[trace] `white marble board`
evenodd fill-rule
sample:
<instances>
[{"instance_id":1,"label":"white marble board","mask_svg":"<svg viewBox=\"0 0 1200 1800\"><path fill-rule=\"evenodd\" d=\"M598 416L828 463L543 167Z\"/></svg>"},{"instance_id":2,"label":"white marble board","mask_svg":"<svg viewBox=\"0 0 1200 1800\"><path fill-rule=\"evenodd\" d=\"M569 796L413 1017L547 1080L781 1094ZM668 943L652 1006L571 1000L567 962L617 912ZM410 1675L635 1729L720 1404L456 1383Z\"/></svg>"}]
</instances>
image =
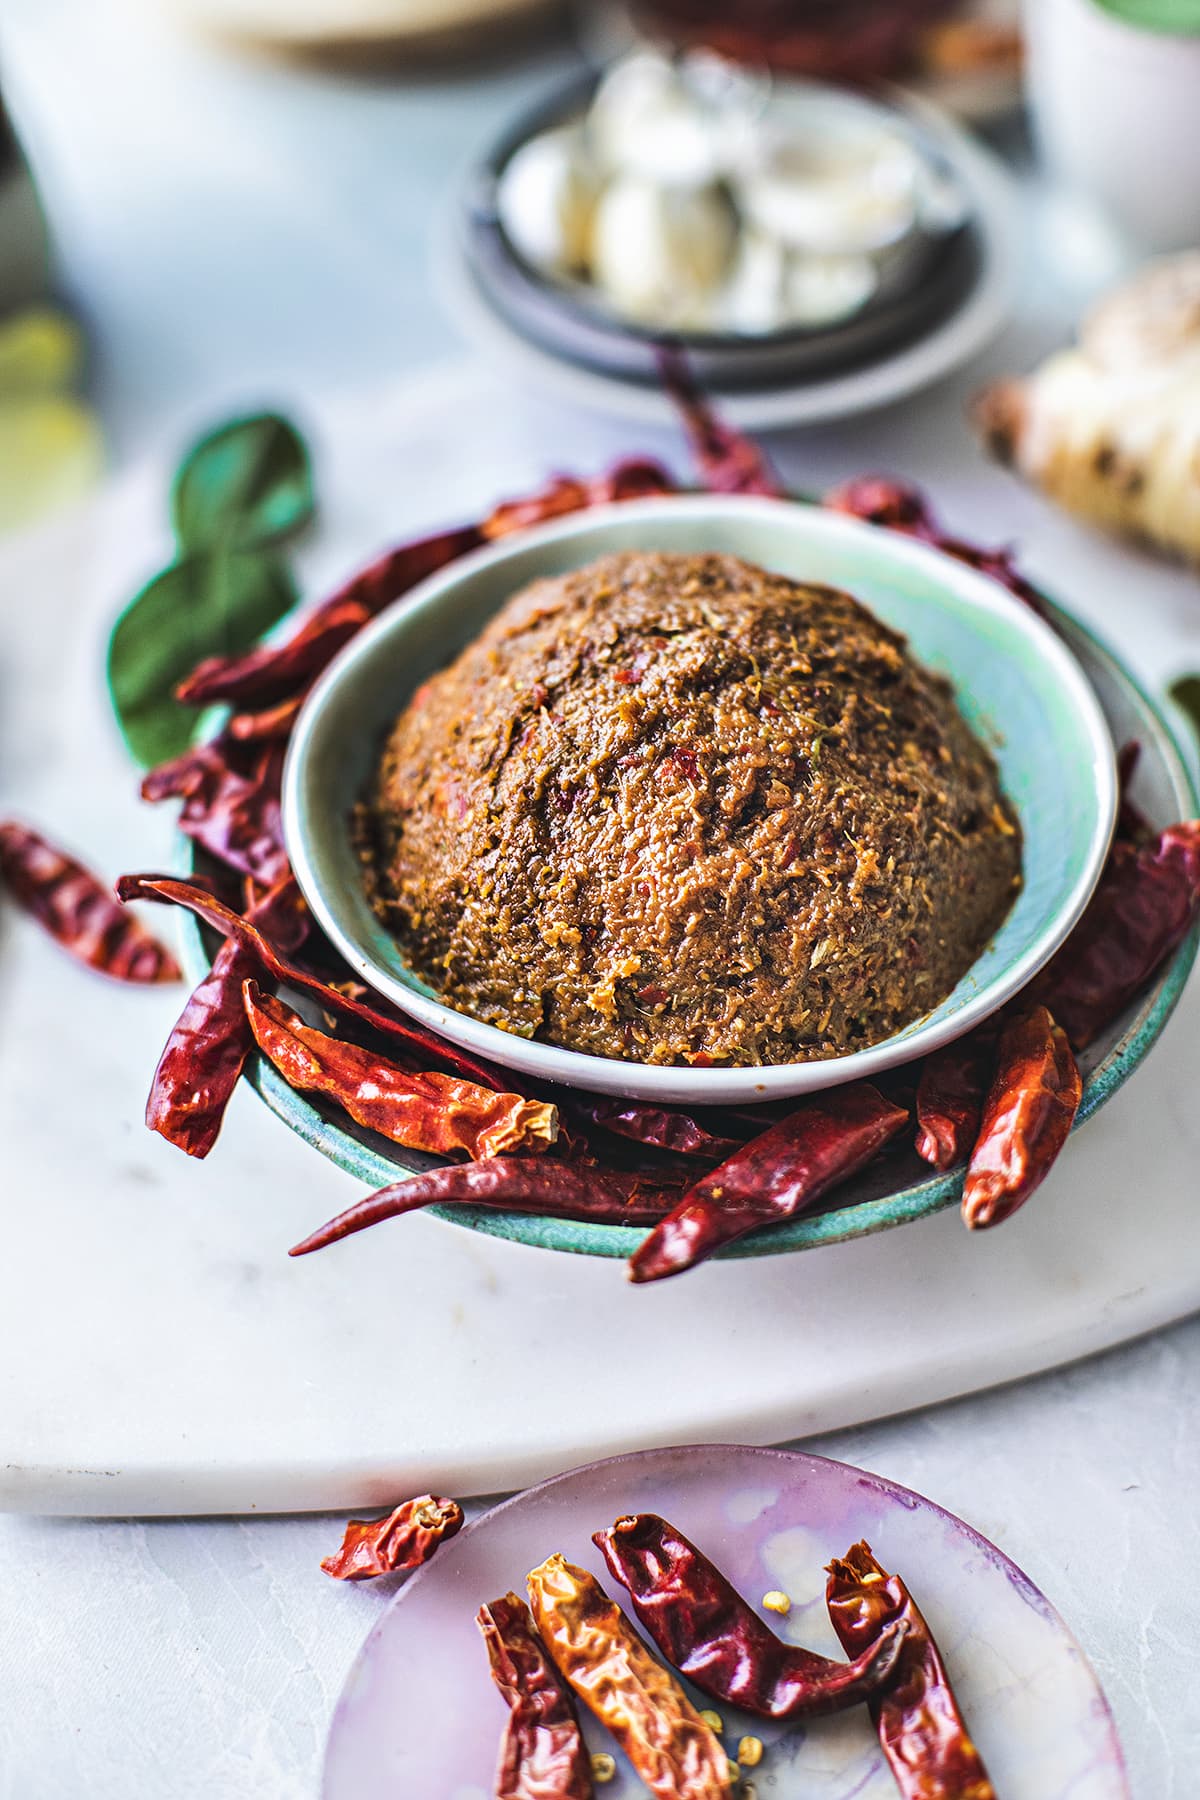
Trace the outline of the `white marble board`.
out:
<instances>
[{"instance_id":1,"label":"white marble board","mask_svg":"<svg viewBox=\"0 0 1200 1800\"><path fill-rule=\"evenodd\" d=\"M297 1265L285 1247L353 1197L355 1185L294 1138L245 1090L209 1163L191 1163L141 1126L149 1073L182 997L172 990L126 991L79 973L26 921L5 910L0 935L0 1504L14 1510L103 1513L274 1511L381 1503L422 1484L474 1494L514 1487L593 1456L664 1442L785 1439L831 1429L1024 1375L1151 1329L1199 1307L1200 986L1193 984L1150 1062L1077 1141L1036 1204L999 1232L970 1239L953 1212L878 1237L811 1253L711 1267L658 1289L628 1289L616 1264L528 1250L415 1216ZM103 645L115 607L164 555L164 466L140 471L86 512L7 547L0 562L0 812L24 810L107 871L163 864L173 854L168 819L141 806L101 688ZM311 411L324 513L305 571L313 592L392 538L478 509L556 466L590 467L628 447L684 459L670 436L638 437L511 394L480 366L465 363L400 388ZM1098 542L966 454L955 387L925 401L797 443L780 458L796 485L812 488L867 467L901 468L927 481L954 526L990 539L1020 537L1031 572L1121 645L1151 684L1200 661L1196 578Z\"/></svg>"}]
</instances>

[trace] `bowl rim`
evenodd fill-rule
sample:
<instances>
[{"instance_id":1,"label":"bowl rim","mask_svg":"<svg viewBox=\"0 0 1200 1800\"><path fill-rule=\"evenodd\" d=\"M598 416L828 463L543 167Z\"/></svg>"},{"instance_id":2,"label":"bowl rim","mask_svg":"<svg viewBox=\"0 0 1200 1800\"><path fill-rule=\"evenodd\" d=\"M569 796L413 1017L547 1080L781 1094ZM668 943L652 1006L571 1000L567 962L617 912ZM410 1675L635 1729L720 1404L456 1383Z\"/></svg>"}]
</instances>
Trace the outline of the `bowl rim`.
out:
<instances>
[{"instance_id":1,"label":"bowl rim","mask_svg":"<svg viewBox=\"0 0 1200 1800\"><path fill-rule=\"evenodd\" d=\"M283 836L297 881L322 929L357 975L406 1013L458 1046L528 1077L559 1086L677 1105L753 1104L820 1091L857 1079L871 1079L961 1037L1025 987L1077 923L1099 879L1116 820L1118 797L1115 752L1099 700L1077 660L1048 623L992 579L923 543L808 503L764 496L665 495L593 508L475 550L422 582L378 615L333 660L304 701L289 743L283 778ZM783 509L824 535L887 545L887 555L934 578L952 600L985 610L1022 636L1054 668L1060 693L1072 708L1091 747L1097 806L1084 865L1058 914L1005 969L948 1017L929 1025L919 1021L875 1045L833 1059L762 1066L697 1069L597 1057L510 1034L407 987L364 950L323 881L312 854L304 794L309 758L328 706L414 615L452 607L457 591L478 574L590 535L610 524L650 522L669 514L703 521L763 522ZM521 585L537 577L526 567Z\"/></svg>"}]
</instances>

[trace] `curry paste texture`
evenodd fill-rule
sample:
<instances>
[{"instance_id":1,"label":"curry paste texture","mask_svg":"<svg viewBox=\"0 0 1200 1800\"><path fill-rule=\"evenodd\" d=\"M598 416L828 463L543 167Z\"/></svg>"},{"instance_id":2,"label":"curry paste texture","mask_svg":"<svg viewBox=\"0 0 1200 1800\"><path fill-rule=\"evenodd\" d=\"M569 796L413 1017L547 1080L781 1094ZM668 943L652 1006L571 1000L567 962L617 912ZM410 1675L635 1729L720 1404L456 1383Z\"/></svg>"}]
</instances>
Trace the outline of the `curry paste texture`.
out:
<instances>
[{"instance_id":1,"label":"curry paste texture","mask_svg":"<svg viewBox=\"0 0 1200 1800\"><path fill-rule=\"evenodd\" d=\"M518 593L452 665L425 683L391 729L357 823L374 904L417 971L455 1006L504 1029L594 1054L653 1063L764 1064L840 1055L882 1039L934 1007L956 985L1004 918L1021 883L1021 838L990 755L961 718L949 685L909 656L904 639L839 590L798 584L727 555L617 554Z\"/></svg>"}]
</instances>

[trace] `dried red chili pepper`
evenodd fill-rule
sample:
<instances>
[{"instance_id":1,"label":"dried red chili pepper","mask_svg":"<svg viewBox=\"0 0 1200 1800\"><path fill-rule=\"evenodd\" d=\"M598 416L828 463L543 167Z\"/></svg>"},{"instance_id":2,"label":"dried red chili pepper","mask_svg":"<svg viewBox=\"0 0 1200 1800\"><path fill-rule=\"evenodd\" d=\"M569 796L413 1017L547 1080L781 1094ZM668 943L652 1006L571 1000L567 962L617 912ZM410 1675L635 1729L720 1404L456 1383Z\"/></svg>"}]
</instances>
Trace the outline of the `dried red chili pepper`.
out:
<instances>
[{"instance_id":1,"label":"dried red chili pepper","mask_svg":"<svg viewBox=\"0 0 1200 1800\"><path fill-rule=\"evenodd\" d=\"M305 1255L383 1221L434 1205L460 1204L586 1222L639 1226L654 1223L666 1214L680 1191L659 1175L598 1168L581 1163L540 1157L500 1157L433 1170L396 1182L359 1201L292 1248L291 1256Z\"/></svg>"},{"instance_id":2,"label":"dried red chili pepper","mask_svg":"<svg viewBox=\"0 0 1200 1800\"><path fill-rule=\"evenodd\" d=\"M1066 1141L1082 1097L1082 1078L1066 1036L1044 1006L1038 1006L1007 1023L1001 1032L981 1126L968 1167L962 1202L963 1219L970 1229L981 1229L1004 1221L1023 1205L1045 1178Z\"/></svg>"},{"instance_id":3,"label":"dried red chili pepper","mask_svg":"<svg viewBox=\"0 0 1200 1800\"><path fill-rule=\"evenodd\" d=\"M984 549L942 531L925 497L916 486L886 477L862 476L836 487L824 496L823 503L830 510L840 511L921 540L994 579L1038 613L1045 613L1045 604L1039 591L1019 574L1007 549Z\"/></svg>"},{"instance_id":4,"label":"dried red chili pepper","mask_svg":"<svg viewBox=\"0 0 1200 1800\"><path fill-rule=\"evenodd\" d=\"M831 1621L847 1655L859 1655L888 1624L903 1622L908 1626L892 1685L867 1703L885 1756L904 1800L995 1800L994 1791L979 1754L968 1733L937 1646L927 1624L900 1576L886 1573L864 1541L830 1564L826 1595Z\"/></svg>"},{"instance_id":5,"label":"dried red chili pepper","mask_svg":"<svg viewBox=\"0 0 1200 1800\"><path fill-rule=\"evenodd\" d=\"M729 1761L719 1741L670 1674L651 1657L623 1615L589 1573L556 1554L530 1573L527 1581L535 1624L559 1671L623 1749L641 1780L658 1800L730 1800L732 1786Z\"/></svg>"},{"instance_id":6,"label":"dried red chili pepper","mask_svg":"<svg viewBox=\"0 0 1200 1800\"><path fill-rule=\"evenodd\" d=\"M393 1045L424 1061L438 1062L467 1079L495 1089L504 1086L504 1077L489 1065L462 1052L434 1035L361 1001L283 954L253 922L237 914L198 883L153 875L132 874L120 877L116 889L121 900L145 900L182 906L223 935L240 943L268 976L311 995L336 1017L348 1018L388 1038Z\"/></svg>"},{"instance_id":7,"label":"dried red chili pepper","mask_svg":"<svg viewBox=\"0 0 1200 1800\"><path fill-rule=\"evenodd\" d=\"M404 1502L384 1517L373 1521L349 1520L340 1549L321 1563L322 1569L333 1578L356 1581L414 1569L428 1562L440 1545L457 1534L465 1522L462 1508L452 1500L427 1494Z\"/></svg>"},{"instance_id":8,"label":"dried red chili pepper","mask_svg":"<svg viewBox=\"0 0 1200 1800\"><path fill-rule=\"evenodd\" d=\"M340 591L307 614L287 639L259 646L238 657L210 657L202 660L176 688L176 698L185 704L200 705L225 702L244 709L276 705L313 680L343 646L362 628L372 615L361 599L345 597Z\"/></svg>"},{"instance_id":9,"label":"dried red chili pepper","mask_svg":"<svg viewBox=\"0 0 1200 1800\"><path fill-rule=\"evenodd\" d=\"M941 1172L966 1161L978 1136L995 1052L995 1030L984 1027L931 1054L921 1065L915 1102L918 1129L915 1144L917 1155Z\"/></svg>"},{"instance_id":10,"label":"dried red chili pepper","mask_svg":"<svg viewBox=\"0 0 1200 1800\"><path fill-rule=\"evenodd\" d=\"M193 1157L204 1158L212 1150L253 1041L243 999L243 984L260 966L235 938L224 941L207 974L189 998L164 1047L151 1086L145 1117L147 1126ZM270 931L277 941L292 949L302 942L309 925L309 913L293 879L289 877L253 904L248 915L256 927Z\"/></svg>"},{"instance_id":11,"label":"dried red chili pepper","mask_svg":"<svg viewBox=\"0 0 1200 1800\"><path fill-rule=\"evenodd\" d=\"M494 1788L496 1800L593 1800L591 1769L571 1694L546 1651L526 1604L512 1592L480 1608L475 1621L484 1638L492 1677L510 1710L502 1738Z\"/></svg>"},{"instance_id":12,"label":"dried red chili pepper","mask_svg":"<svg viewBox=\"0 0 1200 1800\"><path fill-rule=\"evenodd\" d=\"M182 974L174 957L134 917L124 912L111 892L87 868L31 828L14 821L0 822L0 880L20 907L38 921L54 940L78 961L99 972L128 983L147 984L178 981Z\"/></svg>"},{"instance_id":13,"label":"dried red chili pepper","mask_svg":"<svg viewBox=\"0 0 1200 1800\"><path fill-rule=\"evenodd\" d=\"M1046 1004L1078 1050L1086 1046L1138 995L1170 952L1181 942L1200 913L1200 820L1170 826L1146 844L1115 841L1096 892L1082 918L1061 949L1025 993L1030 1003Z\"/></svg>"},{"instance_id":14,"label":"dried red chili pepper","mask_svg":"<svg viewBox=\"0 0 1200 1800\"><path fill-rule=\"evenodd\" d=\"M267 887L275 886L290 870L283 838L278 782L282 765L281 747L270 745L258 755L248 773L235 766L225 739L214 739L147 773L142 783L142 797L152 802L181 797L183 804L177 821L179 829L221 862Z\"/></svg>"},{"instance_id":15,"label":"dried red chili pepper","mask_svg":"<svg viewBox=\"0 0 1200 1800\"><path fill-rule=\"evenodd\" d=\"M760 1226L792 1218L815 1203L828 1190L869 1163L906 1124L909 1116L867 1083L856 1083L818 1096L744 1146L697 1182L651 1233L630 1261L630 1279L643 1283L680 1273Z\"/></svg>"},{"instance_id":16,"label":"dried red chili pepper","mask_svg":"<svg viewBox=\"0 0 1200 1800\"><path fill-rule=\"evenodd\" d=\"M660 464L649 458L628 458L616 464L609 470L591 479L557 474L543 488L530 495L500 502L479 526L483 539L492 540L528 529L552 519L595 506L677 491L675 481Z\"/></svg>"},{"instance_id":17,"label":"dried red chili pepper","mask_svg":"<svg viewBox=\"0 0 1200 1800\"><path fill-rule=\"evenodd\" d=\"M685 357L678 351L661 347L658 353L660 374L665 390L680 412L704 486L714 492L764 495L777 498L788 498L787 491L773 471L759 446L751 439L727 425L716 416L693 377Z\"/></svg>"},{"instance_id":18,"label":"dried red chili pepper","mask_svg":"<svg viewBox=\"0 0 1200 1800\"><path fill-rule=\"evenodd\" d=\"M615 1135L642 1145L714 1163L722 1161L740 1147L740 1140L713 1134L692 1115L680 1110L654 1107L640 1102L580 1095L571 1102L572 1114Z\"/></svg>"},{"instance_id":19,"label":"dried red chili pepper","mask_svg":"<svg viewBox=\"0 0 1200 1800\"><path fill-rule=\"evenodd\" d=\"M376 1053L313 1028L279 1000L261 994L253 978L242 986L246 1011L257 1045L294 1089L318 1093L334 1101L357 1122L403 1146L433 1154L464 1153L477 1161L519 1151L537 1153L553 1143L557 1135L557 1107L432 1071L408 1071Z\"/></svg>"},{"instance_id":20,"label":"dried red chili pepper","mask_svg":"<svg viewBox=\"0 0 1200 1800\"><path fill-rule=\"evenodd\" d=\"M710 1561L690 1541L659 1516L644 1514L618 1519L612 1527L593 1536L612 1574L629 1592L637 1618L665 1657L707 1695L762 1718L789 1720L835 1713L862 1702L889 1680L902 1648L906 1626L890 1623L849 1663L837 1662L779 1639Z\"/></svg>"}]
</instances>

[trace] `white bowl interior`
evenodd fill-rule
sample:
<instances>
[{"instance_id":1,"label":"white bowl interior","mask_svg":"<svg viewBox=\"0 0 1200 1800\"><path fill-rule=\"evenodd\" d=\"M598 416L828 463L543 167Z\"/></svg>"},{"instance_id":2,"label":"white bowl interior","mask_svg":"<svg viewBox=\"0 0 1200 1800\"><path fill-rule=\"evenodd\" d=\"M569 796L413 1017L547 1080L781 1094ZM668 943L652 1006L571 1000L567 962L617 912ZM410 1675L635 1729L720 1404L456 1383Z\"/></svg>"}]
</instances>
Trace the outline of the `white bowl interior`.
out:
<instances>
[{"instance_id":1,"label":"white bowl interior","mask_svg":"<svg viewBox=\"0 0 1200 1800\"><path fill-rule=\"evenodd\" d=\"M293 734L284 781L284 831L296 875L323 929L365 981L447 1039L531 1076L599 1091L694 1105L781 1098L880 1073L957 1037L1020 990L1060 944L1087 902L1103 863L1118 804L1113 750L1101 710L1076 661L1050 628L997 584L921 544L813 506L746 497L694 496L634 502L581 514L473 554L427 581L366 628L331 665L308 699ZM1024 888L1000 930L947 1000L904 1031L852 1056L765 1068L714 1069L664 1068L589 1056L505 1034L447 1006L414 974L367 903L349 829L349 812L367 782L383 735L420 681L446 664L512 594L535 578L563 573L608 552L629 549L734 553L792 578L842 586L908 637L915 656L950 679L966 719L992 749L1024 830Z\"/></svg>"}]
</instances>

